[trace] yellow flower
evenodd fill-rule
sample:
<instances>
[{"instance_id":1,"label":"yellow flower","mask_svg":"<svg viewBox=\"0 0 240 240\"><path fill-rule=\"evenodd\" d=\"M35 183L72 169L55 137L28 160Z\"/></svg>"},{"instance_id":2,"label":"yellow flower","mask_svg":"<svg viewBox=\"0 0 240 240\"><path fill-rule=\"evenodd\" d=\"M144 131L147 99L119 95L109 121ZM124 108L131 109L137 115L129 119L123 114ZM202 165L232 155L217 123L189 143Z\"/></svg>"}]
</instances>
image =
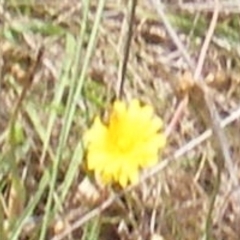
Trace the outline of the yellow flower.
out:
<instances>
[{"instance_id":1,"label":"yellow flower","mask_svg":"<svg viewBox=\"0 0 240 240\"><path fill-rule=\"evenodd\" d=\"M163 124L161 119L153 116L154 112L152 107L148 105L141 106L139 101L135 99L130 102L128 106L123 101L117 101L114 103L112 111L110 115L108 124L103 124L99 117L96 118L92 126L86 133L84 137L85 142L87 145L87 165L89 170L93 170L96 175L100 176L104 183L110 183L115 182L124 187L129 183L137 183L139 175L139 170L143 168L152 166L157 163L159 149L162 149L166 144L166 138L164 134L159 131L162 129Z\"/></svg>"}]
</instances>

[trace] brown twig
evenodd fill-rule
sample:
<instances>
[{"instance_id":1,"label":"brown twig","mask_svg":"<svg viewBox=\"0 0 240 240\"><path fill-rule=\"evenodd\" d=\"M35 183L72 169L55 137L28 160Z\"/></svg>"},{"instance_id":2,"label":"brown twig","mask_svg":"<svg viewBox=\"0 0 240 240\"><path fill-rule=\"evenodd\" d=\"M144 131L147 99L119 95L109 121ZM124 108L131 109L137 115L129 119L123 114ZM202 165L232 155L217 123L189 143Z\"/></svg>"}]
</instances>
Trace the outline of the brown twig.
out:
<instances>
[{"instance_id":1,"label":"brown twig","mask_svg":"<svg viewBox=\"0 0 240 240\"><path fill-rule=\"evenodd\" d=\"M34 77L36 71L41 61L43 53L43 47L41 46L38 51L37 54L36 59L34 59L34 60L28 71L28 73L23 85L23 87L20 95L16 103L9 123L11 127L14 123L17 117L19 111L21 107L23 101L26 96L27 93L32 84Z\"/></svg>"},{"instance_id":2,"label":"brown twig","mask_svg":"<svg viewBox=\"0 0 240 240\"><path fill-rule=\"evenodd\" d=\"M216 7L212 17L208 31L201 49L200 54L198 60L196 69L194 73L194 79L196 80L200 79L204 61L206 57L206 56L209 46L210 43L217 23L219 12L218 3L216 3Z\"/></svg>"},{"instance_id":3,"label":"brown twig","mask_svg":"<svg viewBox=\"0 0 240 240\"><path fill-rule=\"evenodd\" d=\"M120 75L117 84L116 96L118 99L122 98L124 85L126 77L127 65L129 57L129 54L131 42L133 31L134 20L137 3L137 0L132 0L131 3L131 7L130 12L128 18L128 30L126 36L126 40L124 46L124 50L123 59L120 66Z\"/></svg>"},{"instance_id":4,"label":"brown twig","mask_svg":"<svg viewBox=\"0 0 240 240\"><path fill-rule=\"evenodd\" d=\"M183 114L184 111L188 103L189 99L187 96L183 98L180 102L176 109L172 118L166 129L165 134L168 138L170 136L178 122L179 122L179 120Z\"/></svg>"},{"instance_id":5,"label":"brown twig","mask_svg":"<svg viewBox=\"0 0 240 240\"><path fill-rule=\"evenodd\" d=\"M163 6L161 4L159 0L149 0L151 1L154 8L157 12L166 29L172 40L177 47L186 62L191 70L194 71L195 67L195 65L191 58L186 49L181 41L173 28L167 18L163 10Z\"/></svg>"},{"instance_id":6,"label":"brown twig","mask_svg":"<svg viewBox=\"0 0 240 240\"><path fill-rule=\"evenodd\" d=\"M161 5L160 1L156 0L150 0L152 4L156 10L168 33L174 43L177 47L181 54L183 58L186 62L191 70L194 71L195 67L195 63L192 60L186 49L181 41L173 28L167 18L163 10L163 6ZM184 97L184 98L179 104L176 110L174 115L169 124L166 131L166 135L169 136L174 129L183 113L186 108L188 104L188 100L189 100L187 96Z\"/></svg>"}]
</instances>

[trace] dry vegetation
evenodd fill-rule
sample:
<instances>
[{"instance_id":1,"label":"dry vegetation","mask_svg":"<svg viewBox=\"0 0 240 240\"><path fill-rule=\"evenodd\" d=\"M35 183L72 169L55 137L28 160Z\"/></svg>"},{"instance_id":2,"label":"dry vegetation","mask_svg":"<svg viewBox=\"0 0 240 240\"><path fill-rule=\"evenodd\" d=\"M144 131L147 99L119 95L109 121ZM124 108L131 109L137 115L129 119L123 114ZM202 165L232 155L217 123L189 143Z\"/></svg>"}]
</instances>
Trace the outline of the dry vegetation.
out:
<instances>
[{"instance_id":1,"label":"dry vegetation","mask_svg":"<svg viewBox=\"0 0 240 240\"><path fill-rule=\"evenodd\" d=\"M152 104L163 119L169 135L168 145L158 166L144 173L142 183L122 191L116 186L106 189L99 188L91 174L85 172L84 153L81 146L81 136L96 114L104 114L119 91L125 44L128 34L128 20L132 1L106 1L102 12L101 7L104 1L56 0L1 0L0 5L0 75L0 240L15 239L75 239L95 240L116 239L187 240L200 239L213 240L240 240L240 170L240 122L239 118L240 88L240 8L238 1L183 1L163 1L163 17L155 1L139 0L132 25L133 30L122 97L127 100L135 97ZM215 106L219 114L222 130L218 126L216 115L208 113ZM203 45L208 36L211 41L204 54ZM214 129L211 138L209 130L213 125ZM219 12L216 12L215 2L219 4ZM217 18L215 24L213 17L215 11ZM199 60L199 56L203 57L203 66ZM196 73L196 65L200 72Z\"/></svg>"}]
</instances>

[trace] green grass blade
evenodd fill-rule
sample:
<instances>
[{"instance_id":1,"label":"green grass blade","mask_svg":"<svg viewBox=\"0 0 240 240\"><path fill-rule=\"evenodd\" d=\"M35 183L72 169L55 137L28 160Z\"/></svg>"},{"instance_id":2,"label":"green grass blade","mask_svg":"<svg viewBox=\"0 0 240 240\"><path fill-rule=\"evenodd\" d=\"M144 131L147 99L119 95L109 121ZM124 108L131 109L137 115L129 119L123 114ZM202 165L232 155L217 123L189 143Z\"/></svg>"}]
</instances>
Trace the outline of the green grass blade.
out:
<instances>
[{"instance_id":1,"label":"green grass blade","mask_svg":"<svg viewBox=\"0 0 240 240\"><path fill-rule=\"evenodd\" d=\"M49 171L45 171L45 172L40 181L39 186L37 191L34 195L32 199L29 203L25 209L23 213L19 218L14 227L11 235L9 239L12 240L18 240L21 233L22 229L25 224L30 218L31 217L34 210L37 205L47 186L49 182L50 176Z\"/></svg>"},{"instance_id":2,"label":"green grass blade","mask_svg":"<svg viewBox=\"0 0 240 240\"><path fill-rule=\"evenodd\" d=\"M63 129L61 130L59 146L58 146L56 158L53 165L53 169L50 184L50 189L47 202L46 211L43 222L40 235L40 240L44 240L45 238L48 222L50 217L52 202L57 175L59 163L60 163L65 144L68 136L73 119L76 107L77 99L80 94L89 63L95 44L102 14L105 4L105 0L101 0L98 5L96 17L91 35L87 49L86 57L81 72L79 81L76 82L76 86L73 84L69 87L76 89L73 99L72 103L67 105L66 112L64 118L64 122ZM70 82L75 83L75 80Z\"/></svg>"}]
</instances>

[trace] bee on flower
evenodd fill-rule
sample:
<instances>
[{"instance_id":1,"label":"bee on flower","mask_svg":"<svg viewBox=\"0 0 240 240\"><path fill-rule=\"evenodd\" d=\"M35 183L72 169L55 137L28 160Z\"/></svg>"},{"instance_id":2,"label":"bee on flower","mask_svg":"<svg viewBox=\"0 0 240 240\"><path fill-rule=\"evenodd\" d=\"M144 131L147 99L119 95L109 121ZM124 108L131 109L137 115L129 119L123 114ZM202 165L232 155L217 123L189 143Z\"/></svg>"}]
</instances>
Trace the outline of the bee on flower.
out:
<instances>
[{"instance_id":1,"label":"bee on flower","mask_svg":"<svg viewBox=\"0 0 240 240\"><path fill-rule=\"evenodd\" d=\"M158 162L159 151L165 147L166 143L166 137L162 131L163 123L159 117L155 116L152 106L148 105L141 105L137 99L134 99L128 104L122 101L118 100L114 102L108 121L108 124L104 124L99 117L96 117L91 127L84 135L84 140L87 150L87 154L86 158L87 162L87 168L95 173L105 184L118 183L121 187L125 187L129 184L134 184L138 182L139 176L139 171L144 168L152 166Z\"/></svg>"}]
</instances>

